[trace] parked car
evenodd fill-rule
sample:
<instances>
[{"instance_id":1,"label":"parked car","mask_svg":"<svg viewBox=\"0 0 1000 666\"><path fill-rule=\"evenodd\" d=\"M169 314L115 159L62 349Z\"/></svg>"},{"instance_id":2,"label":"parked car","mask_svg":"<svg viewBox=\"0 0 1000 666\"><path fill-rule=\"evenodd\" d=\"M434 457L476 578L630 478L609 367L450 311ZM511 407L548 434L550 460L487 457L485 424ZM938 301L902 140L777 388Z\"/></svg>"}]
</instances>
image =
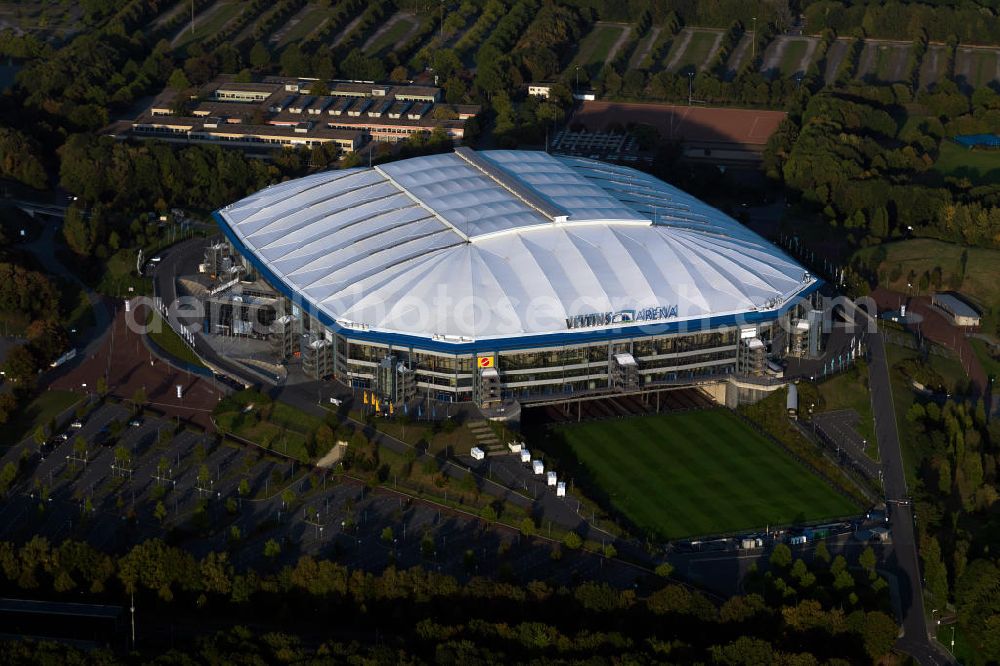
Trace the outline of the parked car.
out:
<instances>
[{"instance_id":1,"label":"parked car","mask_svg":"<svg viewBox=\"0 0 1000 666\"><path fill-rule=\"evenodd\" d=\"M75 420L70 424L70 428L76 430L81 429L83 426L83 422L79 420Z\"/></svg>"},{"instance_id":2,"label":"parked car","mask_svg":"<svg viewBox=\"0 0 1000 666\"><path fill-rule=\"evenodd\" d=\"M99 430L94 437L94 443L101 446L109 447L113 445L114 441L108 428L104 427Z\"/></svg>"},{"instance_id":3,"label":"parked car","mask_svg":"<svg viewBox=\"0 0 1000 666\"><path fill-rule=\"evenodd\" d=\"M136 418L129 421L128 424L129 427L137 428L141 426L142 422L140 418Z\"/></svg>"}]
</instances>

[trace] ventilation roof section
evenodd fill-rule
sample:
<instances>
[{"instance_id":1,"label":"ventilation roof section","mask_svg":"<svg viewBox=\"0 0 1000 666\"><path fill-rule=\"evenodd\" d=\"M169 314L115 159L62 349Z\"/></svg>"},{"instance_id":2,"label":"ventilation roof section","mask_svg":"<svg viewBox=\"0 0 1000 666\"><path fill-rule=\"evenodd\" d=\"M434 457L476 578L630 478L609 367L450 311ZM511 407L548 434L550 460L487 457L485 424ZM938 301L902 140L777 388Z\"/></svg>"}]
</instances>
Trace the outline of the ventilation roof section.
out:
<instances>
[{"instance_id":1,"label":"ventilation roof section","mask_svg":"<svg viewBox=\"0 0 1000 666\"><path fill-rule=\"evenodd\" d=\"M551 200L537 194L522 181L466 146L455 147L455 154L491 179L520 200L553 222L565 222L569 216L569 212Z\"/></svg>"}]
</instances>

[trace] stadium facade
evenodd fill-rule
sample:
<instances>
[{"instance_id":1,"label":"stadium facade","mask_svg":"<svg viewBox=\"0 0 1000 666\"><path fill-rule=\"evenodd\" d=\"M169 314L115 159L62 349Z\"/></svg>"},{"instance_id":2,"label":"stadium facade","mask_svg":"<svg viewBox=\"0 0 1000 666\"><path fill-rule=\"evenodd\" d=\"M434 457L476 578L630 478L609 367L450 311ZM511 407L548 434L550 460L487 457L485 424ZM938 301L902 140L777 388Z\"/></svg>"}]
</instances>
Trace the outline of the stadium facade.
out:
<instances>
[{"instance_id":1,"label":"stadium facade","mask_svg":"<svg viewBox=\"0 0 1000 666\"><path fill-rule=\"evenodd\" d=\"M388 403L423 397L493 406L502 400L632 390L732 376L762 374L770 345L786 349L819 281L780 250L724 214L672 186L637 170L586 159L523 151L476 151L462 147L451 153L409 159L380 166L330 171L275 185L216 212L215 217L226 239L208 252L205 271L216 276L206 326L213 333L243 333L269 338L278 357L300 358L307 375L334 378L371 391Z\"/></svg>"}]
</instances>

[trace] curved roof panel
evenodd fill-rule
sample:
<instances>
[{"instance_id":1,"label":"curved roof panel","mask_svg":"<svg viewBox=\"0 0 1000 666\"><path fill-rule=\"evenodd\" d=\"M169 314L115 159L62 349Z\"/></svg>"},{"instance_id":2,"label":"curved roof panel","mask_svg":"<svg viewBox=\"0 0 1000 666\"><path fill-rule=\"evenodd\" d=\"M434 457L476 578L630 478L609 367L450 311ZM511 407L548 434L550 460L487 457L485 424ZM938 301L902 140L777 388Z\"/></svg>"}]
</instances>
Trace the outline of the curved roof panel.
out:
<instances>
[{"instance_id":1,"label":"curved roof panel","mask_svg":"<svg viewBox=\"0 0 1000 666\"><path fill-rule=\"evenodd\" d=\"M804 269L774 246L719 211L668 184L634 169L578 158L523 151L474 152L463 148L453 153L413 158L378 167L325 172L272 186L218 211L220 222L283 286L334 321L371 330L466 342L518 336L563 333L578 326L618 328L636 320L634 312L645 312L642 318L688 320L774 309L816 282ZM591 317L597 313L627 313L611 322Z\"/></svg>"}]
</instances>

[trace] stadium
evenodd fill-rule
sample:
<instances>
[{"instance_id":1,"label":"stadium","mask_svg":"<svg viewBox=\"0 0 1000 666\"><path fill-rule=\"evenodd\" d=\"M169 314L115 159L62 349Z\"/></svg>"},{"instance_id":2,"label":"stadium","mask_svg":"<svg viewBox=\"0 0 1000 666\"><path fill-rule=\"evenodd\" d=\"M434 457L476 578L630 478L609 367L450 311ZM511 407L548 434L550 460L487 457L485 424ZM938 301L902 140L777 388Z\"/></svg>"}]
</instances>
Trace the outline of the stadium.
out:
<instances>
[{"instance_id":1,"label":"stadium","mask_svg":"<svg viewBox=\"0 0 1000 666\"><path fill-rule=\"evenodd\" d=\"M511 400L639 390L765 373L767 349L789 349L793 320L806 315L819 281L786 254L726 215L663 181L633 169L582 158L527 151L476 151L462 147L450 153L408 159L374 167L329 171L274 185L214 213L226 240L211 247L203 269L216 279L205 326L213 333L254 335L267 339L281 360L300 358L305 373L373 391L389 404L420 397L449 401L473 401L486 408Z\"/></svg>"}]
</instances>

